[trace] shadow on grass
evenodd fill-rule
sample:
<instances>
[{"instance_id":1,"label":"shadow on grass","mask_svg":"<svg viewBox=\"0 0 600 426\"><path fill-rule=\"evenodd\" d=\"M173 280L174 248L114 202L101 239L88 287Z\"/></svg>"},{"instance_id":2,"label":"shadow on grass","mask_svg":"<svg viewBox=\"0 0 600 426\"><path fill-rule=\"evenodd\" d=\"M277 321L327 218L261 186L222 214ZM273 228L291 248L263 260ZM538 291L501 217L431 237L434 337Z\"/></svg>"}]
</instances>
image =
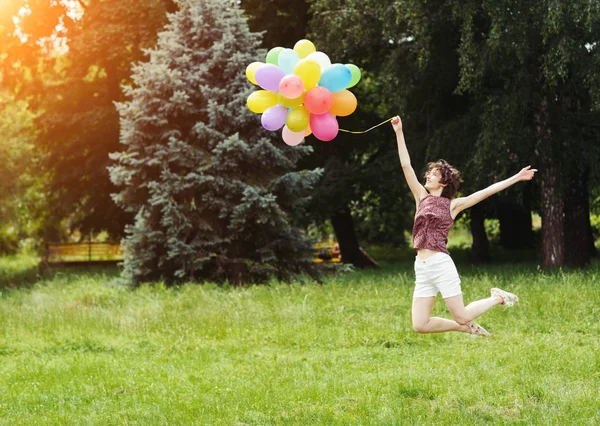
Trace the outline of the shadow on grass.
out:
<instances>
[{"instance_id":1,"label":"shadow on grass","mask_svg":"<svg viewBox=\"0 0 600 426\"><path fill-rule=\"evenodd\" d=\"M21 289L31 288L37 283L42 281L51 280L58 276L65 275L85 275L89 276L94 275L101 275L118 277L120 274L120 269L117 263L82 264L54 266L50 267L42 267L39 258L32 256L11 256L7 257L0 257L0 290Z\"/></svg>"},{"instance_id":2,"label":"shadow on grass","mask_svg":"<svg viewBox=\"0 0 600 426\"><path fill-rule=\"evenodd\" d=\"M541 262L541 253L539 249L528 249L506 250L495 244L491 244L489 251L491 259L488 264L503 264L508 263L512 264L519 263L530 263L532 264ZM414 262L416 254L415 250L409 247L398 247L372 246L367 249L368 253L378 262L386 262L390 263L403 262ZM449 246L448 248L451 256L456 263L469 264L473 264L471 254L471 250L470 246Z\"/></svg>"},{"instance_id":3,"label":"shadow on grass","mask_svg":"<svg viewBox=\"0 0 600 426\"><path fill-rule=\"evenodd\" d=\"M28 288L34 285L40 278L39 272L37 267L35 267L27 270L23 270L13 274L8 275L3 272L0 276L0 290L11 289L24 288Z\"/></svg>"},{"instance_id":4,"label":"shadow on grass","mask_svg":"<svg viewBox=\"0 0 600 426\"><path fill-rule=\"evenodd\" d=\"M7 289L13 289L17 288L30 287L40 279L39 266L39 259L32 256L8 256L6 257L0 257L0 290Z\"/></svg>"}]
</instances>

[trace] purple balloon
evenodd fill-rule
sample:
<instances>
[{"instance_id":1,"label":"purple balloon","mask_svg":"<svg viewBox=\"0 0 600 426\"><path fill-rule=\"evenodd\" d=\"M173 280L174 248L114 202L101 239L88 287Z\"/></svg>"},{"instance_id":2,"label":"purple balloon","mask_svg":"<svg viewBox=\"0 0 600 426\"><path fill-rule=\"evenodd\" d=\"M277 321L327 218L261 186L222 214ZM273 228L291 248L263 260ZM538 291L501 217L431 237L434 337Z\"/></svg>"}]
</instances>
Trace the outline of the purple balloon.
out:
<instances>
[{"instance_id":1,"label":"purple balloon","mask_svg":"<svg viewBox=\"0 0 600 426\"><path fill-rule=\"evenodd\" d=\"M263 64L256 69L255 74L255 79L260 86L264 89L278 94L279 88L279 84L281 80L285 75L284 71L276 65L270 64Z\"/></svg>"},{"instance_id":2,"label":"purple balloon","mask_svg":"<svg viewBox=\"0 0 600 426\"><path fill-rule=\"evenodd\" d=\"M261 122L263 126L266 130L273 131L280 129L285 124L288 112L288 109L280 105L277 105L267 109L263 114L262 113Z\"/></svg>"}]
</instances>

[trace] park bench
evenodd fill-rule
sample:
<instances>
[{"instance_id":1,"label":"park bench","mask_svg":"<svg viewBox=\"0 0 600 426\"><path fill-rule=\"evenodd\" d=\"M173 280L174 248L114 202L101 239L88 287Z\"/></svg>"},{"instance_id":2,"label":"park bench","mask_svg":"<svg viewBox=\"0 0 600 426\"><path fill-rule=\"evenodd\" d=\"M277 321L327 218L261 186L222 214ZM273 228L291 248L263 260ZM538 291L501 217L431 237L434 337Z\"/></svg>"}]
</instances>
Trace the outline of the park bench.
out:
<instances>
[{"instance_id":1,"label":"park bench","mask_svg":"<svg viewBox=\"0 0 600 426\"><path fill-rule=\"evenodd\" d=\"M325 242L322 242L313 244L313 261L316 263L337 263L341 262L341 257L337 243Z\"/></svg>"},{"instance_id":2,"label":"park bench","mask_svg":"<svg viewBox=\"0 0 600 426\"><path fill-rule=\"evenodd\" d=\"M115 263L123 260L123 251L120 244L111 242L107 243L86 242L84 243L50 243L46 245L46 249L43 256L42 263L44 267L67 265L72 265L98 263ZM334 249L335 243L317 243L313 245L313 261L317 263L337 263L341 261L341 257L338 250Z\"/></svg>"},{"instance_id":3,"label":"park bench","mask_svg":"<svg viewBox=\"0 0 600 426\"><path fill-rule=\"evenodd\" d=\"M123 252L119 243L105 243L87 242L85 243L50 243L46 245L46 249L43 256L42 262L45 266L60 265L89 264L90 263L115 263L123 260Z\"/></svg>"}]
</instances>

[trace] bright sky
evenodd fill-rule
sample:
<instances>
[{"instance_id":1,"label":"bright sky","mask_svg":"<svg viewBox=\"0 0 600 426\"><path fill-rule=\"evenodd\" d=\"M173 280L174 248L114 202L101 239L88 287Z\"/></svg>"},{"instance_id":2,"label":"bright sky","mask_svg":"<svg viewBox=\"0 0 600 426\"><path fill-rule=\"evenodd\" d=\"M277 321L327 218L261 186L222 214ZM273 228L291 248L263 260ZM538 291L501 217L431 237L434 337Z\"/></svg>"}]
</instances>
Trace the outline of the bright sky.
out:
<instances>
[{"instance_id":1,"label":"bright sky","mask_svg":"<svg viewBox=\"0 0 600 426\"><path fill-rule=\"evenodd\" d=\"M44 45L50 50L54 50L59 54L65 53L68 49L64 35L65 29L61 19L57 26L54 35L48 38L37 41L39 45ZM22 41L26 41L27 35L22 33L21 29L19 27L20 18L32 14L28 4L28 0L21 0L23 6L19 11L17 16L13 16L12 19L16 27L15 33ZM78 0L61 0L59 1L69 9L67 13L71 19L77 20L81 18L84 11ZM11 13L9 3L15 4L15 0L0 0L0 16L4 13Z\"/></svg>"}]
</instances>

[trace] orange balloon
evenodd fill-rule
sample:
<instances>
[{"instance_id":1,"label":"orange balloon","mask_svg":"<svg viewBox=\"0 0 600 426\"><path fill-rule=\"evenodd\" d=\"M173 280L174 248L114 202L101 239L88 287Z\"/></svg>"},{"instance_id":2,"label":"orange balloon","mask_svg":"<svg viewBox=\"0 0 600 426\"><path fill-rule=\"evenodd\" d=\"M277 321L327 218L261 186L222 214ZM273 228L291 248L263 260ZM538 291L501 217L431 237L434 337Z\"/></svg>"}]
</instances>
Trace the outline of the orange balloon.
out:
<instances>
[{"instance_id":1,"label":"orange balloon","mask_svg":"<svg viewBox=\"0 0 600 426\"><path fill-rule=\"evenodd\" d=\"M347 90L343 90L332 93L333 98L333 102L329 112L336 116L347 116L351 114L356 110L357 106L357 100L353 93Z\"/></svg>"},{"instance_id":2,"label":"orange balloon","mask_svg":"<svg viewBox=\"0 0 600 426\"><path fill-rule=\"evenodd\" d=\"M312 131L310 127L310 124L307 124L305 134L305 136L308 136L312 134Z\"/></svg>"}]
</instances>

